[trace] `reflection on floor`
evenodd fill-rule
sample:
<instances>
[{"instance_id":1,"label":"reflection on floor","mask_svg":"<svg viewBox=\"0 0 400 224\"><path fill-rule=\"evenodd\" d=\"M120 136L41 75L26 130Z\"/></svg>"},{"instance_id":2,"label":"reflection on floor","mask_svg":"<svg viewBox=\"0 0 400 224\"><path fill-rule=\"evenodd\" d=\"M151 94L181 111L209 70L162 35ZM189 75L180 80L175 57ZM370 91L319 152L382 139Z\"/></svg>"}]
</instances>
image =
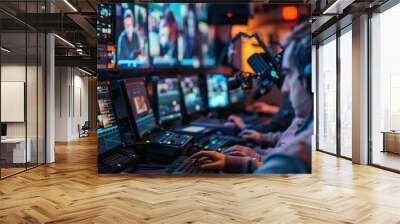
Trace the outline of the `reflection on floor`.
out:
<instances>
[{"instance_id":1,"label":"reflection on floor","mask_svg":"<svg viewBox=\"0 0 400 224\"><path fill-rule=\"evenodd\" d=\"M26 170L26 168L24 164L21 164L15 167L11 167L9 166L5 168L1 168L1 178L5 178L5 177L13 175ZM29 169L36 166L36 164L27 164L27 169Z\"/></svg>"},{"instance_id":2,"label":"reflection on floor","mask_svg":"<svg viewBox=\"0 0 400 224\"><path fill-rule=\"evenodd\" d=\"M165 177L143 176L99 175L96 171L96 138L87 138L67 144L56 144L56 163L38 167L21 174L0 181L0 223L161 223L313 223L398 223L400 219L400 200L394 200L400 197L400 175L370 166L355 165L349 161L319 152L313 152L313 170L311 175L275 175L255 176L249 175L241 176L229 175L222 177Z\"/></svg>"},{"instance_id":3,"label":"reflection on floor","mask_svg":"<svg viewBox=\"0 0 400 224\"><path fill-rule=\"evenodd\" d=\"M400 171L400 155L398 154L393 153L389 152L383 152L376 150L373 155L373 164L374 164L386 167Z\"/></svg>"}]
</instances>

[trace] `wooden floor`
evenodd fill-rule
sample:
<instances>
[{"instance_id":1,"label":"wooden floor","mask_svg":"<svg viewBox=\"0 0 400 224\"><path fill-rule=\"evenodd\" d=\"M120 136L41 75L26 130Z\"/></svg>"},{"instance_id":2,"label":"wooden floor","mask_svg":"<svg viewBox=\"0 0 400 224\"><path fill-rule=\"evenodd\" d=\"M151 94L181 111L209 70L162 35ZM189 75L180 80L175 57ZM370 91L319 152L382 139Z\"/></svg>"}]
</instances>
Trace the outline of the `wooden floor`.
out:
<instances>
[{"instance_id":1,"label":"wooden floor","mask_svg":"<svg viewBox=\"0 0 400 224\"><path fill-rule=\"evenodd\" d=\"M276 175L262 176L194 177L145 177L113 175L97 175L96 170L96 142L93 137L81 141L68 144L58 144L55 164L40 167L0 181L0 223L173 223L216 223L220 224L231 223L383 223L400 223L400 175L368 166L353 165L348 161L318 152L313 152L313 175L292 175L288 177Z\"/></svg>"}]
</instances>

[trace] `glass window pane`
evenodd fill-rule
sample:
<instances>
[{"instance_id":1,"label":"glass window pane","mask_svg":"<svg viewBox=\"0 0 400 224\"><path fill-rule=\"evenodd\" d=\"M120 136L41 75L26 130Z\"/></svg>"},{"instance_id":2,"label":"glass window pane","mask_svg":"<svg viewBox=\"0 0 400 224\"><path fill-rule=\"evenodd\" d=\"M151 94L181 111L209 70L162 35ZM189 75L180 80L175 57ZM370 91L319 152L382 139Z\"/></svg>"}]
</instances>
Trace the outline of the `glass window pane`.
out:
<instances>
[{"instance_id":1,"label":"glass window pane","mask_svg":"<svg viewBox=\"0 0 400 224\"><path fill-rule=\"evenodd\" d=\"M8 176L25 170L26 160L30 161L30 150L26 151L26 147L30 148L30 142L26 140L25 100L26 82L26 37L25 32L21 32L3 33L1 35L1 46L7 49L7 51L2 50L1 53L1 105L1 121L6 130L1 141L1 157L2 177Z\"/></svg>"},{"instance_id":2,"label":"glass window pane","mask_svg":"<svg viewBox=\"0 0 400 224\"><path fill-rule=\"evenodd\" d=\"M352 158L352 34L351 30L343 34L340 38L340 116L341 138L340 136L341 144L340 148L341 152L341 155L347 157Z\"/></svg>"},{"instance_id":3,"label":"glass window pane","mask_svg":"<svg viewBox=\"0 0 400 224\"><path fill-rule=\"evenodd\" d=\"M27 80L26 84L27 92L26 98L27 108L27 140L30 145L30 157L27 164L28 168L33 167L37 165L38 155L37 151L38 149L37 137L38 127L38 121L37 117L38 113L38 97L37 93L38 87L37 88L38 80L38 69L37 65L38 61L38 52L37 45L38 37L36 32L27 32L27 47L28 51L27 72Z\"/></svg>"},{"instance_id":4,"label":"glass window pane","mask_svg":"<svg viewBox=\"0 0 400 224\"><path fill-rule=\"evenodd\" d=\"M336 153L336 83L336 39L335 39L327 43L319 46L318 51L318 92L317 90L318 98L318 149L325 151L332 153Z\"/></svg>"},{"instance_id":5,"label":"glass window pane","mask_svg":"<svg viewBox=\"0 0 400 224\"><path fill-rule=\"evenodd\" d=\"M371 127L372 141L372 163L398 170L400 170L400 134L391 132L400 130L400 105L399 101L400 89L400 66L398 54L400 47L398 40L400 39L400 32L392 27L398 27L398 21L400 21L400 4L399 4L380 14L374 15L371 20L372 30L372 47L371 52L372 65L371 84L372 91L371 102L371 119L372 123ZM383 132L388 132L385 139Z\"/></svg>"}]
</instances>

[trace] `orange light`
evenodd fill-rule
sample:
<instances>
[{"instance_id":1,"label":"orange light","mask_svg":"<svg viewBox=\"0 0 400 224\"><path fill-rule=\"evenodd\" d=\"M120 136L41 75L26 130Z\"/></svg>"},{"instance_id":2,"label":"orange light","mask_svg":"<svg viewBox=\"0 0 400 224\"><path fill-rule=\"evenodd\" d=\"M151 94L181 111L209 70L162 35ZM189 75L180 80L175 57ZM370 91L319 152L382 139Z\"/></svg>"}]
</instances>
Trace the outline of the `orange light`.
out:
<instances>
[{"instance_id":1,"label":"orange light","mask_svg":"<svg viewBox=\"0 0 400 224\"><path fill-rule=\"evenodd\" d=\"M285 20L294 20L298 18L298 11L297 7L293 6L284 6L282 9L282 18Z\"/></svg>"}]
</instances>

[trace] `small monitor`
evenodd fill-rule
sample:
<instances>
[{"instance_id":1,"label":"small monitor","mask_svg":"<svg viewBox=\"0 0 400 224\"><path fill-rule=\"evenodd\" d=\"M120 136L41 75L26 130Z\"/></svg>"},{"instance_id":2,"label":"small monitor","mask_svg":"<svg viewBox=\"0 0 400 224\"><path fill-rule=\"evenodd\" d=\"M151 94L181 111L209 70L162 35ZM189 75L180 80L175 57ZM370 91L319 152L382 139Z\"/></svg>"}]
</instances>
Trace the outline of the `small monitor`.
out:
<instances>
[{"instance_id":1,"label":"small monitor","mask_svg":"<svg viewBox=\"0 0 400 224\"><path fill-rule=\"evenodd\" d=\"M117 34L116 38L117 58L117 65L119 69L141 68L149 66L147 31L147 8L143 4L124 3L116 4L116 28Z\"/></svg>"},{"instance_id":2,"label":"small monitor","mask_svg":"<svg viewBox=\"0 0 400 224\"><path fill-rule=\"evenodd\" d=\"M128 99L132 113L133 117L135 120L139 135L142 137L147 134L153 131L156 127L156 122L154 114L149 101L146 89L145 82L144 78L134 78L125 80L124 79L124 83Z\"/></svg>"},{"instance_id":3,"label":"small monitor","mask_svg":"<svg viewBox=\"0 0 400 224\"><path fill-rule=\"evenodd\" d=\"M179 81L178 78L165 78L157 80L157 93L158 105L159 123L161 124L165 122L177 119L182 117L181 110L182 106L181 105L179 85Z\"/></svg>"},{"instance_id":4,"label":"small monitor","mask_svg":"<svg viewBox=\"0 0 400 224\"><path fill-rule=\"evenodd\" d=\"M204 109L204 101L201 95L199 81L197 76L186 76L181 79L181 86L184 98L184 101L186 109L187 114L191 114L205 110Z\"/></svg>"},{"instance_id":5,"label":"small monitor","mask_svg":"<svg viewBox=\"0 0 400 224\"><path fill-rule=\"evenodd\" d=\"M243 89L241 88L237 88L235 89L229 90L230 100L230 104L237 104L244 103L245 101L245 93ZM228 79L231 80L231 79L232 78Z\"/></svg>"},{"instance_id":6,"label":"small monitor","mask_svg":"<svg viewBox=\"0 0 400 224\"><path fill-rule=\"evenodd\" d=\"M209 109L213 109L224 108L228 106L229 106L229 99L227 82L227 78L222 74L213 74L207 76L207 85L208 105Z\"/></svg>"},{"instance_id":7,"label":"small monitor","mask_svg":"<svg viewBox=\"0 0 400 224\"><path fill-rule=\"evenodd\" d=\"M98 44L97 47L97 68L100 69L114 69L116 64L116 59L115 54L116 48L115 50L115 45L111 44L108 45L104 44Z\"/></svg>"},{"instance_id":8,"label":"small monitor","mask_svg":"<svg viewBox=\"0 0 400 224\"><path fill-rule=\"evenodd\" d=\"M98 147L98 154L100 155L118 147L122 144L120 135L119 128L112 105L109 86L109 82L97 82L97 125Z\"/></svg>"},{"instance_id":9,"label":"small monitor","mask_svg":"<svg viewBox=\"0 0 400 224\"><path fill-rule=\"evenodd\" d=\"M113 21L113 5L109 4L99 4L98 6L97 27L97 40L105 42L109 42L113 40L113 25L112 27Z\"/></svg>"},{"instance_id":10,"label":"small monitor","mask_svg":"<svg viewBox=\"0 0 400 224\"><path fill-rule=\"evenodd\" d=\"M2 137L6 137L7 135L7 124L5 123L1 123L1 135Z\"/></svg>"}]
</instances>

